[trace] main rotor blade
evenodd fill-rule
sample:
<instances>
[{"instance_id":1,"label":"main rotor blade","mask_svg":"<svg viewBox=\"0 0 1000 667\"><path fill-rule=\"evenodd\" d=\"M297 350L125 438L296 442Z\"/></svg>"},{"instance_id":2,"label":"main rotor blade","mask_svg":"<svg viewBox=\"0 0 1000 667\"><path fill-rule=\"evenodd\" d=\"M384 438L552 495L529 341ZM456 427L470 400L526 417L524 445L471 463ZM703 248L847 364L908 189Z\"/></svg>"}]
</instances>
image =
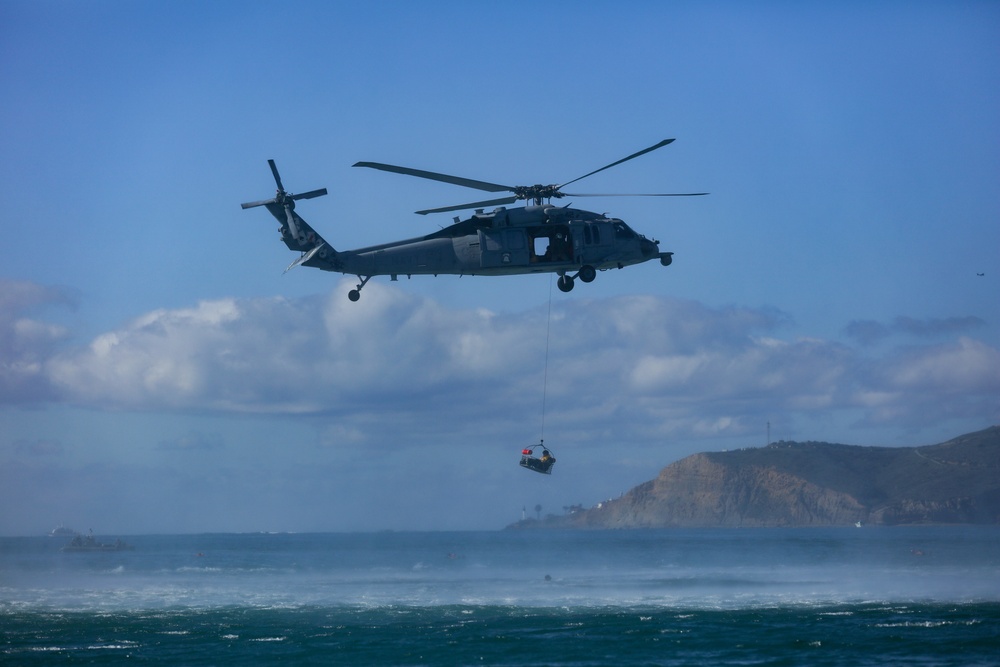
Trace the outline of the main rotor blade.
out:
<instances>
[{"instance_id":1,"label":"main rotor blade","mask_svg":"<svg viewBox=\"0 0 1000 667\"><path fill-rule=\"evenodd\" d=\"M291 195L291 199L296 200L309 199L328 194L327 188L323 188L303 193Z\"/></svg>"},{"instance_id":2,"label":"main rotor blade","mask_svg":"<svg viewBox=\"0 0 1000 667\"><path fill-rule=\"evenodd\" d=\"M672 143L675 139L671 138L662 141L652 146L635 153L598 169L575 179L562 184L558 187L560 188L593 175L602 171L618 165L635 158Z\"/></svg>"},{"instance_id":3,"label":"main rotor blade","mask_svg":"<svg viewBox=\"0 0 1000 667\"><path fill-rule=\"evenodd\" d=\"M666 193L644 194L634 193L630 194L626 193L601 194L561 193L563 196L570 197L658 197L681 196L701 196L711 194L706 192L699 193Z\"/></svg>"},{"instance_id":4,"label":"main rotor blade","mask_svg":"<svg viewBox=\"0 0 1000 667\"><path fill-rule=\"evenodd\" d=\"M513 203L519 200L515 195L508 197L485 201L425 210L416 211L417 214L425 215L431 213L445 212L477 208L484 208L488 206L498 206Z\"/></svg>"},{"instance_id":5,"label":"main rotor blade","mask_svg":"<svg viewBox=\"0 0 1000 667\"><path fill-rule=\"evenodd\" d=\"M284 191L284 189L274 160L269 158L268 162L276 183L277 187L279 191Z\"/></svg>"},{"instance_id":6,"label":"main rotor blade","mask_svg":"<svg viewBox=\"0 0 1000 667\"><path fill-rule=\"evenodd\" d=\"M443 174L427 171L373 162L356 162L353 167L366 167L405 175L409 175L491 192L514 191L514 187Z\"/></svg>"}]
</instances>

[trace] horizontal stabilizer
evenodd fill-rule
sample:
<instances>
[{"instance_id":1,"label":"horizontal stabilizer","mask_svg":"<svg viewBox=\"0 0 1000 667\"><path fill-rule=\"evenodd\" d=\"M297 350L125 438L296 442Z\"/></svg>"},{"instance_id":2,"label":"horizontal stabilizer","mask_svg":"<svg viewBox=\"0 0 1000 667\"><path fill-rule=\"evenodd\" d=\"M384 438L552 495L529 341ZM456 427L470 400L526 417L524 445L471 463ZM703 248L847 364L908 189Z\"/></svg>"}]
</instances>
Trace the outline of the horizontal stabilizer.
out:
<instances>
[{"instance_id":1,"label":"horizontal stabilizer","mask_svg":"<svg viewBox=\"0 0 1000 667\"><path fill-rule=\"evenodd\" d=\"M286 273L292 269L310 260L318 252L323 248L327 247L326 241L320 243L306 253L304 253L286 268L283 273Z\"/></svg>"}]
</instances>

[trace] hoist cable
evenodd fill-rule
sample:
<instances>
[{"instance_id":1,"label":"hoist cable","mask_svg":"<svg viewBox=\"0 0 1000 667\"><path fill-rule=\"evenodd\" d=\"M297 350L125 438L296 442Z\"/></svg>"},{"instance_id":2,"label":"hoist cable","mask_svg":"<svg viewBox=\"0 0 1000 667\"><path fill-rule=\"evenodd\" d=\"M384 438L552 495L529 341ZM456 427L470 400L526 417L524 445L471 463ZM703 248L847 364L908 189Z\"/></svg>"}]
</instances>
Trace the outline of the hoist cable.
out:
<instances>
[{"instance_id":1,"label":"hoist cable","mask_svg":"<svg viewBox=\"0 0 1000 667\"><path fill-rule=\"evenodd\" d=\"M549 355L549 347L551 323L552 287L552 281L549 281L549 291L547 315L547 319L543 376L542 410L541 415L541 433L540 444L544 444L546 402L547 380L547 375Z\"/></svg>"}]
</instances>

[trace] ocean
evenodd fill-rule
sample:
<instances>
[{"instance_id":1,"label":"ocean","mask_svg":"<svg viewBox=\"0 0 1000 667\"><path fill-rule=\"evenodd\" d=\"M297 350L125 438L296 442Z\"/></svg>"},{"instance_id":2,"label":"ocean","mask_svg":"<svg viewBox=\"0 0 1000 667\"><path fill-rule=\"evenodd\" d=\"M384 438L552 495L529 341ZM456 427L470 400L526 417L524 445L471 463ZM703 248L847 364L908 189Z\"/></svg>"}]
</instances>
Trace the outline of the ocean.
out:
<instances>
[{"instance_id":1,"label":"ocean","mask_svg":"<svg viewBox=\"0 0 1000 667\"><path fill-rule=\"evenodd\" d=\"M5 665L148 664L195 665L249 664L342 665L1000 665L1000 527L933 527L594 531L398 532L335 534L222 534L122 536L134 551L64 553L65 537L0 537L0 663Z\"/></svg>"}]
</instances>

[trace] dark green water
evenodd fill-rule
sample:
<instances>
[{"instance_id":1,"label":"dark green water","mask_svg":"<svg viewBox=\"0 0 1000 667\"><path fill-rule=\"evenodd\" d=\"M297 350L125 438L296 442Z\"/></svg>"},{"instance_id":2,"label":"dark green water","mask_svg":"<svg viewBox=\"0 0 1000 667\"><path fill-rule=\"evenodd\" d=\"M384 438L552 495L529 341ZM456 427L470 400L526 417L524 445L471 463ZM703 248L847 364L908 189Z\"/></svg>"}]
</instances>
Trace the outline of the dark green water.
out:
<instances>
[{"instance_id":1,"label":"dark green water","mask_svg":"<svg viewBox=\"0 0 1000 667\"><path fill-rule=\"evenodd\" d=\"M931 528L520 533L433 533L127 536L134 552L66 554L52 538L0 538L0 663L14 665L152 663L195 665L231 664L460 665L1000 665L1000 532L995 528Z\"/></svg>"}]
</instances>

